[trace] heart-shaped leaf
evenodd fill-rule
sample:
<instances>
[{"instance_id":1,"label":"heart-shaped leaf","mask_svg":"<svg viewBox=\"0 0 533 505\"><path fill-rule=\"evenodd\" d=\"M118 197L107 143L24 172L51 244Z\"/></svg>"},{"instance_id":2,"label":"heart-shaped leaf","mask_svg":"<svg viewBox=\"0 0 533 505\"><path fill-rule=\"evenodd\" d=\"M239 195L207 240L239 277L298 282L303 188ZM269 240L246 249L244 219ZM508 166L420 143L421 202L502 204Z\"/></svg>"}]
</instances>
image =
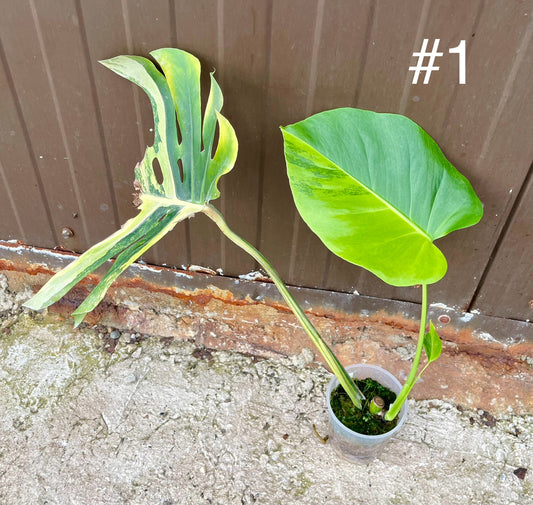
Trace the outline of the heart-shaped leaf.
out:
<instances>
[{"instance_id":1,"label":"heart-shaped leaf","mask_svg":"<svg viewBox=\"0 0 533 505\"><path fill-rule=\"evenodd\" d=\"M469 183L446 159L437 145L423 129L404 116L346 108L323 112L282 129L289 180L295 203L302 218L332 252L348 261L366 268L386 282L396 286L433 283L442 278L447 270L446 260L433 241L453 231L477 223L482 215L482 206Z\"/></svg>"},{"instance_id":2,"label":"heart-shaped leaf","mask_svg":"<svg viewBox=\"0 0 533 505\"><path fill-rule=\"evenodd\" d=\"M441 354L442 350L442 342L431 320L430 322L430 328L428 332L424 335L424 339L423 343L426 354L428 359L427 364L428 364L438 359Z\"/></svg>"},{"instance_id":3,"label":"heart-shaped leaf","mask_svg":"<svg viewBox=\"0 0 533 505\"><path fill-rule=\"evenodd\" d=\"M217 182L221 176L232 169L237 155L237 140L231 124L220 114L223 102L221 90L211 73L211 88L202 124L200 88L200 63L195 57L184 51L176 49L160 49L151 53L164 73L159 71L149 59L135 56L120 56L100 62L107 67L141 87L150 99L154 116L154 144L146 148L143 159L135 168L136 184L140 194L140 214L126 222L120 230L94 246L56 275L25 305L36 310L44 308L58 300L76 284L106 261L115 257L112 267L73 314L76 325L101 301L110 285L127 267L167 233L180 221L204 209L210 200L218 198ZM162 184L157 181L153 166L157 158L163 177ZM213 157L212 151L217 123L219 128L218 143ZM178 141L178 126L182 140Z\"/></svg>"}]
</instances>

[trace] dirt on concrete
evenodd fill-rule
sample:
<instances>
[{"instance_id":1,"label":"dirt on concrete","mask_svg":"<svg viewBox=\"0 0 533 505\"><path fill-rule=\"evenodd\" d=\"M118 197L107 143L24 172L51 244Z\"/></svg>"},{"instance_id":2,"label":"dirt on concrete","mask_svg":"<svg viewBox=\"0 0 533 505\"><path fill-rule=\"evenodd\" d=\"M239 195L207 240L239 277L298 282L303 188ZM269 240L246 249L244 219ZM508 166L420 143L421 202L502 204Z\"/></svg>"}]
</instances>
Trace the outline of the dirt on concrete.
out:
<instances>
[{"instance_id":1,"label":"dirt on concrete","mask_svg":"<svg viewBox=\"0 0 533 505\"><path fill-rule=\"evenodd\" d=\"M254 282L137 265L113 284L98 307L85 318L87 322L140 333L194 341L197 346L221 350L231 350L263 357L294 356L312 344L296 318L282 302L276 299L268 283ZM427 370L410 395L417 400L438 398L470 408L505 414L509 409L518 414L533 413L533 340L519 330L507 334L499 340L478 336L475 327L455 327L436 324L443 343L442 355ZM397 308L382 309L384 301L360 297L347 305L346 295L295 288L294 292L314 325L342 363L347 365L361 362L380 366L390 371L402 381L408 377L418 338L417 319ZM39 263L4 262L0 277L7 279L12 293L36 291L49 279L52 271ZM96 274L77 286L49 309L53 313L67 317L83 300L98 280ZM464 319L478 320L481 316L464 313ZM21 249L19 257L25 257L28 249ZM317 352L315 360L324 364Z\"/></svg>"},{"instance_id":2,"label":"dirt on concrete","mask_svg":"<svg viewBox=\"0 0 533 505\"><path fill-rule=\"evenodd\" d=\"M4 285L0 297L0 505L86 505L279 504L414 504L527 505L533 503L533 418L527 415L501 414L468 408L439 400L410 401L410 416L403 430L380 458L366 465L346 462L313 434L313 423L320 434L328 433L324 396L330 375L314 362L314 354L309 348L294 357L259 358L230 351L215 351L184 340L98 325L72 328L72 323L57 315L35 314L19 309L25 295L12 293Z\"/></svg>"}]
</instances>

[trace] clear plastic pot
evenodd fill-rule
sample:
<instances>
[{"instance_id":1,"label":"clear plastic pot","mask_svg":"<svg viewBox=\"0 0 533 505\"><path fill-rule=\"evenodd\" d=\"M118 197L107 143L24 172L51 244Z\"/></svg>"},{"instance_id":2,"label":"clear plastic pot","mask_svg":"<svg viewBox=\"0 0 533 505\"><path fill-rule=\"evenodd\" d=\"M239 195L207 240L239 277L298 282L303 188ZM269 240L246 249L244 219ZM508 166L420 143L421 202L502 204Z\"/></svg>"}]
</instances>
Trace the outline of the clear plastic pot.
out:
<instances>
[{"instance_id":1,"label":"clear plastic pot","mask_svg":"<svg viewBox=\"0 0 533 505\"><path fill-rule=\"evenodd\" d=\"M327 406L330 423L329 442L339 455L352 462L364 462L375 458L380 455L386 443L402 429L408 413L408 403L404 403L398 417L398 424L390 431L381 435L366 435L355 432L346 427L337 419L332 410L330 403L331 394L339 384L337 378L333 377L329 384L327 391ZM364 364L360 364L347 367L347 372L354 378L359 379L372 378L395 393L399 393L402 387L399 381L391 374L380 367Z\"/></svg>"}]
</instances>

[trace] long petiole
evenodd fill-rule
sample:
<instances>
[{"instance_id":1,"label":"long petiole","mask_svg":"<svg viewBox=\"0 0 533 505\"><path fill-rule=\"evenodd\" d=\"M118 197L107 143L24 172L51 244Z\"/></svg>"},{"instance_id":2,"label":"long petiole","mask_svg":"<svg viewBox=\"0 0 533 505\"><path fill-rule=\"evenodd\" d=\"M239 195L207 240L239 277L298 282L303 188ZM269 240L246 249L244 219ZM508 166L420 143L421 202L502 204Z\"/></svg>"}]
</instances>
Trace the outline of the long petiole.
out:
<instances>
[{"instance_id":1,"label":"long petiole","mask_svg":"<svg viewBox=\"0 0 533 505\"><path fill-rule=\"evenodd\" d=\"M418 341L415 355L409 375L402 389L394 402L384 417L388 421L394 420L407 398L411 390L420 376L417 372L420 362L424 345L424 339L427 322L428 302L427 285L422 283L422 304L420 325Z\"/></svg>"},{"instance_id":2,"label":"long petiole","mask_svg":"<svg viewBox=\"0 0 533 505\"><path fill-rule=\"evenodd\" d=\"M226 237L253 257L267 273L273 281L281 294L315 345L338 380L357 408L362 409L362 402L365 398L354 382L310 321L301 307L289 291L279 275L265 257L256 249L250 244L232 231L227 225L222 215L216 208L211 205L206 205L203 211L208 217L214 221Z\"/></svg>"}]
</instances>

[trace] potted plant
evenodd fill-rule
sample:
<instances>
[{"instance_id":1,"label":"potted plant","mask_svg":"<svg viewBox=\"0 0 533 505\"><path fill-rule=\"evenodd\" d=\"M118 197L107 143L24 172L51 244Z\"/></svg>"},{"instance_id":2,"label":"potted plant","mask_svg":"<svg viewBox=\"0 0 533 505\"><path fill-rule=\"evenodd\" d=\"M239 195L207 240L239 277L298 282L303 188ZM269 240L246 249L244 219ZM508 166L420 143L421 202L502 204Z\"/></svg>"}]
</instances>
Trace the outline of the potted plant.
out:
<instances>
[{"instance_id":1,"label":"potted plant","mask_svg":"<svg viewBox=\"0 0 533 505\"><path fill-rule=\"evenodd\" d=\"M154 144L146 148L143 159L135 167L135 187L138 191L139 213L123 225L121 229L91 248L57 274L32 298L24 305L38 311L57 301L85 277L108 260L115 258L108 271L72 315L76 326L82 322L86 314L97 306L114 280L133 262L167 233L179 222L199 212L206 214L230 240L250 254L269 275L336 377L352 403L361 410L367 402L364 395L321 337L272 266L263 255L229 228L222 215L210 202L220 196L216 185L220 177L231 170L236 159L238 146L235 133L229 121L220 114L223 103L222 93L212 73L210 92L202 120L200 92L200 63L194 56L182 50L167 48L151 52L161 71L148 59L135 56L120 56L100 62L107 67L141 87L150 98L154 115ZM164 179L159 184L152 165L157 158ZM284 130L287 153L288 140L298 138L290 132L294 125ZM215 131L218 124L218 142L215 147ZM298 206L302 199L295 194Z\"/></svg>"},{"instance_id":2,"label":"potted plant","mask_svg":"<svg viewBox=\"0 0 533 505\"><path fill-rule=\"evenodd\" d=\"M341 108L320 113L282 129L289 180L295 203L302 218L332 252L350 262L365 268L393 286L422 285L422 309L418 342L410 373L401 391L388 373L382 370L354 368L357 379L372 378L394 390L397 395L390 405L385 406L384 421L391 422L400 414L398 424L385 434L373 437L364 427L367 436L357 437L335 417L333 410L344 419L353 415L329 401L338 383L332 382L328 390L328 407L333 428L332 432L333 444L348 458L364 458L375 454L382 442L401 427L407 411L406 397L428 365L440 356L442 343L431 321L426 333L428 303L427 286L441 279L447 271L446 258L432 242L455 230L473 225L482 218L482 205L466 178L453 167L430 136L414 122L401 115L380 113L350 108ZM419 373L419 366L424 349L428 362ZM355 419L369 415L354 408Z\"/></svg>"}]
</instances>

